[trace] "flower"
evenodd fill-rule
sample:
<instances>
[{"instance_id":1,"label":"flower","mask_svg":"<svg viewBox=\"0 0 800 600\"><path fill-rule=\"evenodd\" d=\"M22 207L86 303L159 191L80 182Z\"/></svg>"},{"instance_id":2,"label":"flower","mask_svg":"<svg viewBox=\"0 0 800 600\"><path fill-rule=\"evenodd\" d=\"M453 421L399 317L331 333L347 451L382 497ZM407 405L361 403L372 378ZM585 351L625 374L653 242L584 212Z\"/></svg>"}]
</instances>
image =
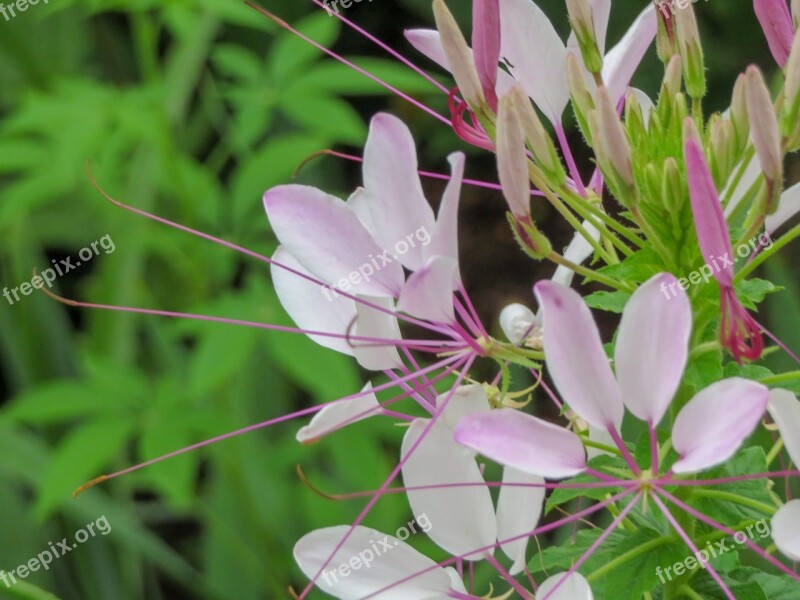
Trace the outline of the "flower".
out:
<instances>
[{"instance_id":1,"label":"flower","mask_svg":"<svg viewBox=\"0 0 800 600\"><path fill-rule=\"evenodd\" d=\"M664 272L651 278L634 292L625 307L614 350L615 373L611 370L597 327L586 304L575 291L553 282L538 282L534 288L543 310L544 349L548 370L565 403L593 428L607 431L631 470L631 479L611 482L624 486L627 494L639 493L625 510L632 510L642 495L648 495L694 551L693 543L675 520L661 499L686 506L662 488L674 482L674 474L696 474L727 461L758 425L770 399L766 386L737 377L723 379L698 392L677 414L671 432L672 445L679 456L665 472L661 470L656 432L680 384L687 359L692 316L689 300L684 292L669 300L659 290L677 283L673 275ZM505 466L549 479L563 479L585 472L607 481L608 477L589 468L582 439L575 433L520 411L504 409L466 415L455 428L456 441ZM653 455L648 469L637 463L621 439L620 428L625 408L648 425ZM560 581L564 582L572 575L594 549L594 545ZM708 568L723 590L729 591L717 574Z\"/></svg>"},{"instance_id":2,"label":"flower","mask_svg":"<svg viewBox=\"0 0 800 600\"><path fill-rule=\"evenodd\" d=\"M792 47L795 30L792 19L786 0L754 0L754 10L768 42L770 50L775 60L782 69L785 65Z\"/></svg>"},{"instance_id":3,"label":"flower","mask_svg":"<svg viewBox=\"0 0 800 600\"><path fill-rule=\"evenodd\" d=\"M707 265L723 258L730 259L733 252L726 221L713 178L707 164L695 125L691 118L686 118L684 130L684 149L692 210L701 252ZM760 327L740 303L733 288L733 264L726 264L721 268L711 269L720 287L722 320L720 330L721 341L739 363L745 358L751 360L760 358L764 346Z\"/></svg>"}]
</instances>

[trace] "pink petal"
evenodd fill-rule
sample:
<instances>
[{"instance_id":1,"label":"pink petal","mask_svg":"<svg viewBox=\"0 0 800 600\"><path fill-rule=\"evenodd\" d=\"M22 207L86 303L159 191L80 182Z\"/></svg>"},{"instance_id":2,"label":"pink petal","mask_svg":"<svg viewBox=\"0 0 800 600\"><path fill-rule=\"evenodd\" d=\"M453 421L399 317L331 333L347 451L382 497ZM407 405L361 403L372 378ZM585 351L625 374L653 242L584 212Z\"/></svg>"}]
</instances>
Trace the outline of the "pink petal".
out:
<instances>
[{"instance_id":1,"label":"pink petal","mask_svg":"<svg viewBox=\"0 0 800 600\"><path fill-rule=\"evenodd\" d=\"M456 263L453 259L439 256L435 256L409 277L400 295L398 303L398 310L418 318L436 323L449 324L455 320L453 302L453 290L458 284L458 268Z\"/></svg>"},{"instance_id":2,"label":"pink petal","mask_svg":"<svg viewBox=\"0 0 800 600\"><path fill-rule=\"evenodd\" d=\"M441 423L453 430L463 418L471 414L487 412L491 409L485 392L480 384L462 385L452 391L445 392L436 398L436 406L440 407L449 398L439 418Z\"/></svg>"},{"instance_id":3,"label":"pink petal","mask_svg":"<svg viewBox=\"0 0 800 600\"><path fill-rule=\"evenodd\" d=\"M424 490L410 490L406 493L414 515L426 515L431 524L428 535L435 543L448 552L455 555L468 554L476 549L491 545L496 539L496 524L492 499L473 454L453 441L453 432L446 424L437 422L431 428L402 467L404 485L408 487L435 486L445 484L476 484L466 486L441 487ZM403 439L401 455L406 457L429 423L429 419L417 419L410 426ZM467 560L480 560L485 553L471 555Z\"/></svg>"},{"instance_id":4,"label":"pink petal","mask_svg":"<svg viewBox=\"0 0 800 600\"><path fill-rule=\"evenodd\" d=\"M503 472L502 482L506 484L515 483L534 484L539 487L504 486L500 489L497 505L497 535L499 541L529 533L535 529L541 515L545 496L544 479L540 477L522 472L507 466ZM524 537L517 540L500 545L503 552L514 562L509 570L512 575L516 575L524 570L526 565L526 552L528 544L528 537Z\"/></svg>"},{"instance_id":5,"label":"pink petal","mask_svg":"<svg viewBox=\"0 0 800 600\"><path fill-rule=\"evenodd\" d=\"M706 264L719 257L732 256L732 248L729 234L719 197L692 119L687 116L684 129L684 149L691 203L698 239L702 254L706 257ZM721 269L712 269L714 276L722 286L732 287L733 266L726 266Z\"/></svg>"},{"instance_id":6,"label":"pink petal","mask_svg":"<svg viewBox=\"0 0 800 600\"><path fill-rule=\"evenodd\" d=\"M694 473L702 471L728 460L738 449L758 425L764 414L769 398L768 388L756 382L740 378L730 378L716 382L698 393L680 412L675 421L672 434L673 446L681 457L671 468L676 473Z\"/></svg>"},{"instance_id":7,"label":"pink petal","mask_svg":"<svg viewBox=\"0 0 800 600\"><path fill-rule=\"evenodd\" d=\"M364 152L363 177L373 223L379 226L377 230L377 240L383 248L397 255L397 260L412 271L418 269L423 264L423 248L415 236L415 232L432 232L434 227L433 211L424 196L419 177L415 144L410 132L404 123L392 115L380 112L371 121L369 134ZM406 252L399 251L403 245L408 247Z\"/></svg>"},{"instance_id":8,"label":"pink petal","mask_svg":"<svg viewBox=\"0 0 800 600\"><path fill-rule=\"evenodd\" d=\"M428 245L423 245L424 251L424 257L426 261L433 256L439 256L451 258L458 264L459 260L458 243L458 209L463 180L465 157L463 153L457 152L449 155L448 160L451 166L451 178L446 187L439 208L435 227ZM458 278L460 284L460 274Z\"/></svg>"},{"instance_id":9,"label":"pink petal","mask_svg":"<svg viewBox=\"0 0 800 600\"><path fill-rule=\"evenodd\" d=\"M456 428L454 437L457 442L507 467L511 467L528 474L555 479L571 477L585 469L585 452L579 437L568 430L513 409L498 409L491 412L471 415L462 420Z\"/></svg>"},{"instance_id":10,"label":"pink petal","mask_svg":"<svg viewBox=\"0 0 800 600\"><path fill-rule=\"evenodd\" d=\"M768 409L777 426L789 455L795 465L800 465L800 403L793 393L783 389L772 389L770 393Z\"/></svg>"},{"instance_id":11,"label":"pink petal","mask_svg":"<svg viewBox=\"0 0 800 600\"><path fill-rule=\"evenodd\" d=\"M363 340L356 340L352 342L354 355L361 366L366 369L374 371L401 368L404 364L399 355L397 347L393 341L402 339L397 319L394 315L373 308L360 303L356 303L357 318L354 332L358 337L386 340L384 344ZM391 311L394 311L394 301L389 298L363 297L371 303Z\"/></svg>"},{"instance_id":12,"label":"pink petal","mask_svg":"<svg viewBox=\"0 0 800 600\"><path fill-rule=\"evenodd\" d=\"M603 78L612 100L615 104L623 97L630 82L635 72L653 41L657 31L657 18L654 5L652 1L640 14L617 45L608 52L605 57L602 72Z\"/></svg>"},{"instance_id":13,"label":"pink petal","mask_svg":"<svg viewBox=\"0 0 800 600\"><path fill-rule=\"evenodd\" d=\"M281 304L298 327L310 331L326 332L345 335L356 314L355 304L353 300L337 294L330 290L323 290L320 286L307 280L276 265L271 265L271 278ZM327 348L352 356L354 351L345 338L311 335L310 339ZM276 262L306 275L312 275L281 245L271 259Z\"/></svg>"},{"instance_id":14,"label":"pink petal","mask_svg":"<svg viewBox=\"0 0 800 600\"><path fill-rule=\"evenodd\" d=\"M782 69L785 65L794 39L794 27L792 19L786 0L754 0L754 9L768 42L770 50L775 60Z\"/></svg>"},{"instance_id":15,"label":"pink petal","mask_svg":"<svg viewBox=\"0 0 800 600\"><path fill-rule=\"evenodd\" d=\"M766 217L765 227L767 232L772 233L795 216L800 210L800 182L787 189L781 195L777 210L775 213Z\"/></svg>"},{"instance_id":16,"label":"pink petal","mask_svg":"<svg viewBox=\"0 0 800 600\"><path fill-rule=\"evenodd\" d=\"M474 54L474 60L484 94L492 108L496 110L497 100L496 90L498 65L500 57L501 41L499 0L473 0L473 25L472 46Z\"/></svg>"},{"instance_id":17,"label":"pink petal","mask_svg":"<svg viewBox=\"0 0 800 600\"><path fill-rule=\"evenodd\" d=\"M530 0L502 0L501 5L501 56L508 61L511 74L520 82L525 91L553 124L560 123L562 114L569 100L569 93L566 70L566 47L544 13Z\"/></svg>"},{"instance_id":18,"label":"pink petal","mask_svg":"<svg viewBox=\"0 0 800 600\"><path fill-rule=\"evenodd\" d=\"M622 420L624 409L620 389L613 375L601 341L599 332L588 308L578 293L566 287L547 281L541 281L533 287L540 304L543 317L544 347L547 367L552 378L566 403L585 420L599 429L605 429L619 425Z\"/></svg>"},{"instance_id":19,"label":"pink petal","mask_svg":"<svg viewBox=\"0 0 800 600\"><path fill-rule=\"evenodd\" d=\"M637 289L625 306L617 338L615 350L615 370L624 403L631 412L640 419L654 426L660 422L680 384L688 356L688 346L692 325L692 311L687 295L678 285L675 277L668 273L662 273L653 277ZM668 291L670 286L678 292L674 295Z\"/></svg>"},{"instance_id":20,"label":"pink petal","mask_svg":"<svg viewBox=\"0 0 800 600\"><path fill-rule=\"evenodd\" d=\"M334 556L316 583L319 588L341 600L359 600L384 588L392 586L378 596L382 600L429 600L433 598L448 598L450 590L466 593L462 583L453 581L448 571L398 538L367 527L358 526ZM350 528L344 525L315 530L302 537L294 547L294 558L309 579L315 576L333 550L344 537ZM416 573L428 570L423 574L393 587L392 584L403 580ZM400 535L413 534L409 526L403 525Z\"/></svg>"},{"instance_id":21,"label":"pink petal","mask_svg":"<svg viewBox=\"0 0 800 600\"><path fill-rule=\"evenodd\" d=\"M436 63L447 71L453 73L448 61L441 42L441 37L438 31L434 30L418 29L411 29L404 32L406 38L414 48ZM498 95L503 95L515 85L516 81L505 71L498 67L496 76L497 78L497 87L496 91Z\"/></svg>"},{"instance_id":22,"label":"pink petal","mask_svg":"<svg viewBox=\"0 0 800 600\"><path fill-rule=\"evenodd\" d=\"M572 573L559 587L559 583L564 578L565 572L552 575L541 584L537 594L537 598L552 600L593 600L594 597L588 582L579 572Z\"/></svg>"},{"instance_id":23,"label":"pink petal","mask_svg":"<svg viewBox=\"0 0 800 600\"><path fill-rule=\"evenodd\" d=\"M303 444L315 441L343 427L381 413L381 408L375 395L372 391L372 383L367 383L361 391L367 393L345 401L330 403L313 416L309 424L301 428L296 435L296 439Z\"/></svg>"},{"instance_id":24,"label":"pink petal","mask_svg":"<svg viewBox=\"0 0 800 600\"><path fill-rule=\"evenodd\" d=\"M318 278L347 292L378 296L396 296L402 287L405 278L401 265L393 261L376 269L370 277L359 276L358 270L370 265L384 253L364 226L344 202L313 187L297 185L285 185L268 190L264 196L264 202L271 225L278 239L303 267Z\"/></svg>"},{"instance_id":25,"label":"pink petal","mask_svg":"<svg viewBox=\"0 0 800 600\"><path fill-rule=\"evenodd\" d=\"M781 507L773 518L771 525L772 537L776 545L781 552L790 559L794 561L800 561L800 500L791 500Z\"/></svg>"}]
</instances>

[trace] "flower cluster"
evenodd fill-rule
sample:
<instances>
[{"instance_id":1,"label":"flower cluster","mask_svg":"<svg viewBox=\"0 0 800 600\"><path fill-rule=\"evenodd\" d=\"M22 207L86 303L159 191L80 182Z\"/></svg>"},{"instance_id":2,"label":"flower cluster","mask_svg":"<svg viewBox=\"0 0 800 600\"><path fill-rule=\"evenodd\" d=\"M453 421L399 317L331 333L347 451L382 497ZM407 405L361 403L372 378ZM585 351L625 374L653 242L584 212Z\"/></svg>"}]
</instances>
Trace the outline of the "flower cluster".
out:
<instances>
[{"instance_id":1,"label":"flower cluster","mask_svg":"<svg viewBox=\"0 0 800 600\"><path fill-rule=\"evenodd\" d=\"M755 13L782 74L783 86L775 102L758 67L747 67L734 86L728 111L705 115L706 80L703 50L692 5L671 14L648 5L614 47L606 47L611 0L565 0L572 32L565 43L533 0L473 0L473 31L469 43L443 0L432 0L436 29L405 32L412 46L455 78L452 88L444 88L405 57L396 56L447 94L450 117L443 119L462 141L494 154L511 234L531 260L553 262L553 278L532 285L537 311L518 303L502 308L499 321L506 339L492 337L476 312L461 277L457 229L461 186L491 184L464 179L465 154L449 155L451 172L436 215L424 194L413 135L401 120L384 112L373 116L363 154L363 184L345 200L313 187L287 184L267 190L262 201L280 247L269 259L215 239L270 264L275 290L297 328L250 324L301 333L333 351L349 355L374 376L358 393L278 420L315 413L296 436L303 444L320 440L353 423L376 417L403 424L398 461L353 523L312 531L295 544L295 560L311 581L297 596L304 599L315 585L336 598L534 598L544 600L796 597L800 577L790 563L800 559L800 500L791 499L800 456L800 402L795 396L797 373L773 374L756 362L769 352L786 348L751 315L774 285L750 276L757 267L800 234L800 225L777 235L800 209L800 186L784 188L784 156L800 148L800 1L754 0ZM656 569L764 519L771 520L772 547L744 542L762 568L745 567L727 557L665 582L657 580ZM448 558L434 561L404 541L361 525L383 494L405 492L412 513L428 516L426 534ZM559 253L533 216L532 202L547 202L575 229L575 238ZM665 72L655 100L629 83L653 43ZM582 177L563 128L568 106L597 166L588 181ZM429 232L429 244L410 245L357 282L350 275L390 253L417 231ZM769 246L756 247L746 264L710 264L753 238L770 240ZM616 333L605 346L591 308L621 315ZM677 280L705 268L717 285L685 287ZM477 360L496 366L496 377L482 382L471 375ZM576 276L607 289L584 297L571 287ZM348 574L335 580L322 575L339 564ZM385 49L393 51L340 15L335 16ZM322 293L345 279L352 284L330 296ZM562 423L543 417L552 401ZM376 539L393 550L372 557ZM262 10L285 29L292 26ZM525 375L534 386L519 390ZM370 551L368 569L359 557ZM773 484L784 477L785 493Z\"/></svg>"}]
</instances>

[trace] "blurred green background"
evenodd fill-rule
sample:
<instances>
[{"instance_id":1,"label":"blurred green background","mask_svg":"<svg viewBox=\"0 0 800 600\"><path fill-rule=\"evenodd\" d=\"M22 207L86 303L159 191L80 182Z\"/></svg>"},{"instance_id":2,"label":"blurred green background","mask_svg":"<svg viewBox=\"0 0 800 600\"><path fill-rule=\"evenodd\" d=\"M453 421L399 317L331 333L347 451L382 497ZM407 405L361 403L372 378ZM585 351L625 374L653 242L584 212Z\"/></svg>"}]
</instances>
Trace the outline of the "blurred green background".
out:
<instances>
[{"instance_id":1,"label":"blurred green background","mask_svg":"<svg viewBox=\"0 0 800 600\"><path fill-rule=\"evenodd\" d=\"M54 292L87 302L207 314L272 323L289 323L272 290L266 265L112 206L91 185L84 166L88 159L99 183L116 199L267 255L276 247L260 199L268 187L291 180L294 169L311 153L331 146L360 154L370 114L389 109L409 123L419 142L421 167L446 172L446 154L460 148L469 154L468 175L496 181L491 157L464 145L444 126L286 32L237 0L54 0L0 21L0 285L13 289L44 268L109 235L115 246L57 280ZM302 447L293 437L305 418L233 439L103 484L73 501L71 492L85 481L232 430L356 391L367 379L353 362L296 336L211 323L68 307L36 292L11 305L0 297L0 388L0 569L10 570L105 514L112 533L93 538L9 591L0 583L0 598L46 598L45 589L64 599L283 598L306 583L290 558L294 541L313 528L350 522L364 503L327 501L307 489L294 470L299 463L314 484L331 493L375 489L397 461L398 429L377 419L354 426L314 446ZM553 270L524 260L507 234L501 195L466 188L462 204L461 247L465 281L486 323L496 329L497 312L509 301L531 302L530 285ZM706 107L725 109L735 75L751 61L776 74L750 3L711 0L695 4L704 35L711 94ZM307 0L263 0L263 5L316 39L444 113L447 98ZM345 14L427 68L431 66L403 41L402 29L431 24L430 0L376 0L353 5ZM770 321L792 347L800 349L795 262L788 253L768 274L790 289L770 300ZM307 165L296 179L344 196L360 183L358 166L322 157ZM390 532L411 518L403 496L383 499L365 523ZM609 39L614 43L646 3L618 0L613 7ZM654 95L662 72L652 50L635 83ZM566 243L570 232L544 208L540 219L555 241ZM566 18L562 0L540 2L566 36ZM469 2L449 3L467 27ZM442 184L428 182L429 198L439 198ZM567 112L574 149L581 147ZM413 542L437 555L426 539Z\"/></svg>"}]
</instances>

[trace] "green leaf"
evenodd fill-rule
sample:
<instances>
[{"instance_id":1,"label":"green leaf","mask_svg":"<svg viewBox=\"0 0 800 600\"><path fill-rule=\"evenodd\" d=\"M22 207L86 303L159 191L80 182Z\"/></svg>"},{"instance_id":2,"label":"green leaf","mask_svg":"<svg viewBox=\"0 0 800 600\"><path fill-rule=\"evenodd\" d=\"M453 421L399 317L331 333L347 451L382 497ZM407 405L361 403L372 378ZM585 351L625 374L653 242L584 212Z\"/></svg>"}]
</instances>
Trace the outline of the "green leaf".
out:
<instances>
[{"instance_id":1,"label":"green leaf","mask_svg":"<svg viewBox=\"0 0 800 600\"><path fill-rule=\"evenodd\" d=\"M545 513L547 514L556 507L577 498L587 498L597 500L601 500L619 491L618 487L610 486L608 487L586 488L577 488L559 487L553 490L547 499ZM603 472L605 468L626 469L627 465L620 457L601 454L588 461L588 465L595 470ZM598 481L595 477L585 474L581 474L562 482L568 484L597 483Z\"/></svg>"},{"instance_id":2,"label":"green leaf","mask_svg":"<svg viewBox=\"0 0 800 600\"><path fill-rule=\"evenodd\" d=\"M664 270L662 262L655 250L649 246L637 251L630 256L625 258L621 263L603 267L598 271L604 274L617 279L637 283L643 283L649 279L654 275Z\"/></svg>"},{"instance_id":3,"label":"green leaf","mask_svg":"<svg viewBox=\"0 0 800 600\"><path fill-rule=\"evenodd\" d=\"M322 55L322 51L288 30L282 34L275 43L269 57L269 73L278 82L286 83L302 72L314 61ZM339 35L340 27L339 19L332 18L324 11L319 11L293 25L296 29L324 47L330 48Z\"/></svg>"},{"instance_id":4,"label":"green leaf","mask_svg":"<svg viewBox=\"0 0 800 600\"><path fill-rule=\"evenodd\" d=\"M589 307L603 311L621 314L627 302L631 297L630 293L622 291L615 291L611 292L605 291L598 291L585 297L584 300Z\"/></svg>"},{"instance_id":5,"label":"green leaf","mask_svg":"<svg viewBox=\"0 0 800 600\"><path fill-rule=\"evenodd\" d=\"M739 299L746 308L752 310L756 310L758 304L764 300L767 294L775 293L781 291L783 288L776 286L770 282L762 279L754 278L739 282L735 287L736 294Z\"/></svg>"}]
</instances>

